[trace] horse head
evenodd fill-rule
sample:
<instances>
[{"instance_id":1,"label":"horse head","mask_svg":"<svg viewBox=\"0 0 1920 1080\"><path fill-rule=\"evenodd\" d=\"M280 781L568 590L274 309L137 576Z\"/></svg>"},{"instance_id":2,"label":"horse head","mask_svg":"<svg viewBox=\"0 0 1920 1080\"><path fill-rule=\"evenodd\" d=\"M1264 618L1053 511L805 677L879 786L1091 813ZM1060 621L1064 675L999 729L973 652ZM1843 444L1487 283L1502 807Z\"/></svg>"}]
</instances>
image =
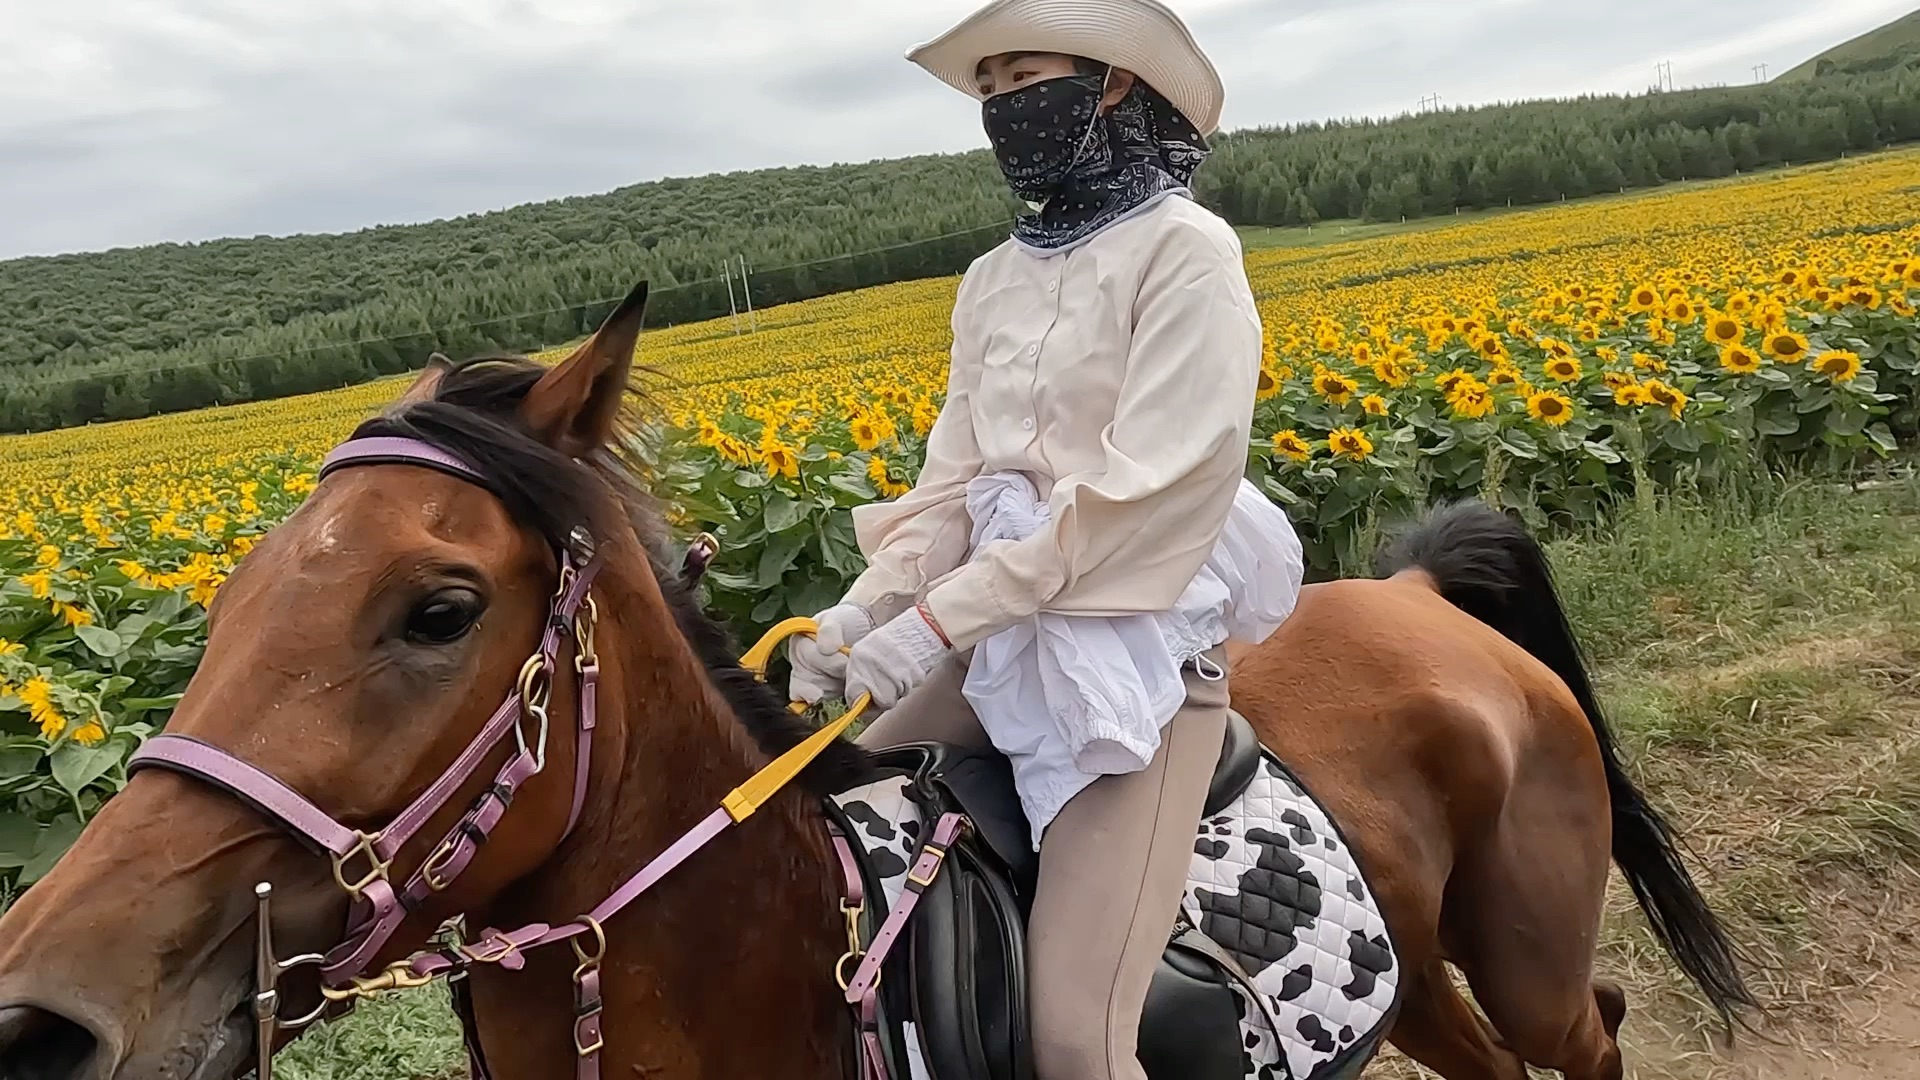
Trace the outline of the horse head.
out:
<instances>
[{"instance_id":1,"label":"horse head","mask_svg":"<svg viewBox=\"0 0 1920 1080\"><path fill-rule=\"evenodd\" d=\"M254 1040L256 882L273 883L273 935L283 952L338 953L342 925L372 919L366 898L384 886L393 923L351 966L365 972L409 953L452 915L482 912L557 853L573 828L604 830L632 739L698 743L702 761L734 733L601 724L593 764L580 760L581 692L592 636L626 645L595 670L609 702L641 699L688 717L749 713L747 733L778 750L804 732L771 718L782 710L731 665L724 641L679 591L678 575L658 572L662 533L631 471L617 462L624 400L646 297L643 282L569 358L550 369L517 357L433 363L389 410L357 431L350 447L392 441L423 449L327 471L305 503L244 558L211 606L206 654L168 725L169 745L238 764L225 785L183 768L142 768L89 825L67 855L0 920L0 1076L54 1080L124 1077L224 1080L249 1068ZM285 826L264 776L355 839L344 856ZM323 1009L321 963L289 969L279 987L283 1015ZM434 876L488 797L499 804L450 881ZM659 784L651 810L671 820L674 803L708 795L696 769L683 786ZM596 604L578 589L579 610L559 619L567 587L597 568ZM406 842L382 848L383 831L416 814ZM729 776L752 765L753 746L722 758ZM540 757L501 790L513 761ZM648 793L620 790L625 813ZM598 801L580 805L591 781Z\"/></svg>"}]
</instances>

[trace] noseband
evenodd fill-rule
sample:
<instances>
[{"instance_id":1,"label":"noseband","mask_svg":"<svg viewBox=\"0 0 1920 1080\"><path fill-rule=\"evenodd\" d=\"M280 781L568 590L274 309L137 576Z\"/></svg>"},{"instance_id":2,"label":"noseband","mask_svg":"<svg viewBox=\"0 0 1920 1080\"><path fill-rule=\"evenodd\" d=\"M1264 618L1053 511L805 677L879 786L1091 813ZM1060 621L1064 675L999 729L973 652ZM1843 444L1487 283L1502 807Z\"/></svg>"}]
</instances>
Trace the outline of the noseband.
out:
<instances>
[{"instance_id":1,"label":"noseband","mask_svg":"<svg viewBox=\"0 0 1920 1080\"><path fill-rule=\"evenodd\" d=\"M383 991L422 985L437 977L459 977L482 963L517 971L527 949L567 941L577 956L575 1046L581 1080L596 1080L601 1039L599 969L606 950L605 922L728 827L746 819L846 729L864 708L864 701L792 748L727 796L722 804L593 910L564 925L533 924L508 933L489 928L476 940L416 954L368 976L375 959L409 915L463 874L506 813L520 787L545 769L551 693L564 649L571 644L579 705L571 810L562 839L571 834L584 808L597 709L598 660L594 644L597 611L590 591L604 559L590 531L578 525L555 551L559 579L537 649L524 662L513 690L451 765L389 824L373 833L345 825L277 778L228 750L186 735L155 735L129 760L128 773L160 768L200 780L242 801L330 861L334 882L351 901L343 940L328 953L276 958L270 924L271 885L256 886L259 910L255 1013L258 1023L258 1080L270 1080L275 1035L307 1027L328 1013ZM487 477L465 460L429 444L406 438L362 438L343 443L325 458L318 479L357 465L409 465L430 468L492 490ZM510 735L513 751L488 785L413 873L397 885L393 866L402 849L447 805ZM277 982L288 972L307 965L319 968L323 1002L306 1016L281 1017ZM742 663L761 672L776 641L811 627L796 619L768 635Z\"/></svg>"}]
</instances>

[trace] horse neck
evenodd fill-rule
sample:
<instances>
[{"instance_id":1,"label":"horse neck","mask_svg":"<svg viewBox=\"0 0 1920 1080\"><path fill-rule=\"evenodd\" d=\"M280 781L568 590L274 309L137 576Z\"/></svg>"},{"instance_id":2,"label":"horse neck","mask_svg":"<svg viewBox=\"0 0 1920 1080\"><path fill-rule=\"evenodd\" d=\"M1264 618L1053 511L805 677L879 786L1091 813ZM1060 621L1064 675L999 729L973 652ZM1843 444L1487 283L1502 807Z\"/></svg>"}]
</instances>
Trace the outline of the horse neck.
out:
<instances>
[{"instance_id":1,"label":"horse neck","mask_svg":"<svg viewBox=\"0 0 1920 1080\"><path fill-rule=\"evenodd\" d=\"M786 792L749 820L721 834L608 924L602 982L606 1005L603 1075L642 1078L776 1076L815 1080L841 1077L847 1016L833 989L832 966L844 947L834 866L820 822L799 792ZM602 704L586 808L576 832L518 894L504 898L493 925L565 921L593 907L719 805L722 797L764 762L676 626L650 573L609 573L596 585L601 612ZM556 947L521 973L480 972L473 985L477 1020L499 1080L570 1075L572 1022L571 953Z\"/></svg>"}]
</instances>

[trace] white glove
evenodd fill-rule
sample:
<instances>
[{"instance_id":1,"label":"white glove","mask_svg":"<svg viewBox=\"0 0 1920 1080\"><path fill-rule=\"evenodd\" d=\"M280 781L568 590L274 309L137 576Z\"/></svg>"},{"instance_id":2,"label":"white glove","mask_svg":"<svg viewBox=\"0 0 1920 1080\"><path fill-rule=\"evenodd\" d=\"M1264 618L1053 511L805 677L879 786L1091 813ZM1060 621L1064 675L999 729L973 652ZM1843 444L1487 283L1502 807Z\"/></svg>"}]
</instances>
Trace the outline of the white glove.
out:
<instances>
[{"instance_id":1,"label":"white glove","mask_svg":"<svg viewBox=\"0 0 1920 1080\"><path fill-rule=\"evenodd\" d=\"M924 682L953 650L916 607L896 617L862 640L853 648L846 670L846 697L855 700L862 692L871 694L875 707L881 710L891 709Z\"/></svg>"},{"instance_id":2,"label":"white glove","mask_svg":"<svg viewBox=\"0 0 1920 1080\"><path fill-rule=\"evenodd\" d=\"M841 649L851 646L876 629L874 619L866 609L858 605L843 602L815 616L820 628L816 637L797 636L789 641L789 658L793 668L790 684L790 700L816 704L824 698L838 696L843 693L849 658Z\"/></svg>"}]
</instances>

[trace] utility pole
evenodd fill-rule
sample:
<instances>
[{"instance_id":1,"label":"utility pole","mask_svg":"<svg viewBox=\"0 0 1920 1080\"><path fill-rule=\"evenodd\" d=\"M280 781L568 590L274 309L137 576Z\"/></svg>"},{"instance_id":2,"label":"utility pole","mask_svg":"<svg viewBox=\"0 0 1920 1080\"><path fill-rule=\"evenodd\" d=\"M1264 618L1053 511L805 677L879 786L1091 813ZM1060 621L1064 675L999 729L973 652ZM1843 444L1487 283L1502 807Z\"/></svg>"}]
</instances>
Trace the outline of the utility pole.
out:
<instances>
[{"instance_id":1,"label":"utility pole","mask_svg":"<svg viewBox=\"0 0 1920 1080\"><path fill-rule=\"evenodd\" d=\"M1436 93L1434 94L1422 96L1419 100L1419 111L1424 112L1432 110L1437 111L1441 101L1441 95Z\"/></svg>"},{"instance_id":2,"label":"utility pole","mask_svg":"<svg viewBox=\"0 0 1920 1080\"><path fill-rule=\"evenodd\" d=\"M735 300L731 275L731 260L723 260L722 264L723 278L725 279L733 328L736 334L740 333L739 315Z\"/></svg>"},{"instance_id":3,"label":"utility pole","mask_svg":"<svg viewBox=\"0 0 1920 1080\"><path fill-rule=\"evenodd\" d=\"M1756 83L1764 83L1766 80L1767 64L1761 63L1753 66L1753 70Z\"/></svg>"},{"instance_id":4,"label":"utility pole","mask_svg":"<svg viewBox=\"0 0 1920 1080\"><path fill-rule=\"evenodd\" d=\"M738 256L742 285L742 295L749 322L749 333L757 332L757 316L755 315L751 299L748 268L742 253Z\"/></svg>"},{"instance_id":5,"label":"utility pole","mask_svg":"<svg viewBox=\"0 0 1920 1080\"><path fill-rule=\"evenodd\" d=\"M1671 61L1664 61L1656 65L1656 87L1670 92L1674 89L1672 78L1672 66Z\"/></svg>"}]
</instances>

